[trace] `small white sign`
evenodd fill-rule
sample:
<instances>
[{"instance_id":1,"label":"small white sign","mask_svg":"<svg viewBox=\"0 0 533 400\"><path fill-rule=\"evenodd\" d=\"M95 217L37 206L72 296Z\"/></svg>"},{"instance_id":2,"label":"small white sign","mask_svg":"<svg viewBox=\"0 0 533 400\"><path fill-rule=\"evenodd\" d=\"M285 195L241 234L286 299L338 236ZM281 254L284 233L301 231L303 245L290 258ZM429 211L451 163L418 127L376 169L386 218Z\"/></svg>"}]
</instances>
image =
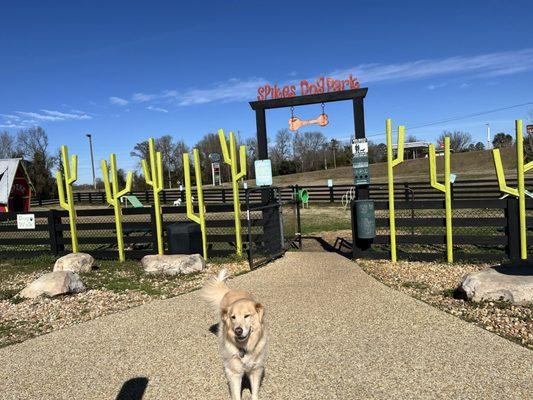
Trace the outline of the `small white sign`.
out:
<instances>
[{"instance_id":1,"label":"small white sign","mask_svg":"<svg viewBox=\"0 0 533 400\"><path fill-rule=\"evenodd\" d=\"M272 172L271 161L268 159L265 160L256 160L254 164L255 168L256 184L258 186L272 186Z\"/></svg>"},{"instance_id":2,"label":"small white sign","mask_svg":"<svg viewBox=\"0 0 533 400\"><path fill-rule=\"evenodd\" d=\"M352 144L352 153L356 156L366 156L368 153L368 142L364 139L355 139Z\"/></svg>"},{"instance_id":3,"label":"small white sign","mask_svg":"<svg viewBox=\"0 0 533 400\"><path fill-rule=\"evenodd\" d=\"M327 182L328 187L333 187L333 179L328 179Z\"/></svg>"},{"instance_id":4,"label":"small white sign","mask_svg":"<svg viewBox=\"0 0 533 400\"><path fill-rule=\"evenodd\" d=\"M243 188L246 189L248 188L248 185L245 181L243 184Z\"/></svg>"},{"instance_id":5,"label":"small white sign","mask_svg":"<svg viewBox=\"0 0 533 400\"><path fill-rule=\"evenodd\" d=\"M453 184L455 181L457 177L457 175L452 173L450 173L450 182Z\"/></svg>"},{"instance_id":6,"label":"small white sign","mask_svg":"<svg viewBox=\"0 0 533 400\"><path fill-rule=\"evenodd\" d=\"M18 214L17 217L17 228L20 229L35 229L35 215L33 214Z\"/></svg>"}]
</instances>

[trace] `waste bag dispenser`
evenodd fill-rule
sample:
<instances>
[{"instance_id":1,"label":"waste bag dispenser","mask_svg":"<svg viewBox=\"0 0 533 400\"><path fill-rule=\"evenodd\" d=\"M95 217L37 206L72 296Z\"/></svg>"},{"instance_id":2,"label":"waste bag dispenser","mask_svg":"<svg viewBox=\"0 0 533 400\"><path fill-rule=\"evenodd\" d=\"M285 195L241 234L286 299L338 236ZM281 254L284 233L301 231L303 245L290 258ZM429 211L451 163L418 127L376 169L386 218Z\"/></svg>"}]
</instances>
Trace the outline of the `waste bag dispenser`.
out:
<instances>
[{"instance_id":1,"label":"waste bag dispenser","mask_svg":"<svg viewBox=\"0 0 533 400\"><path fill-rule=\"evenodd\" d=\"M373 239L376 235L375 211L374 206L374 201L365 199L366 200L354 200L355 208L357 232L357 238L362 239Z\"/></svg>"},{"instance_id":2,"label":"waste bag dispenser","mask_svg":"<svg viewBox=\"0 0 533 400\"><path fill-rule=\"evenodd\" d=\"M167 230L168 252L170 254L203 254L202 237L201 229L199 224L192 222L179 222L168 225Z\"/></svg>"}]
</instances>

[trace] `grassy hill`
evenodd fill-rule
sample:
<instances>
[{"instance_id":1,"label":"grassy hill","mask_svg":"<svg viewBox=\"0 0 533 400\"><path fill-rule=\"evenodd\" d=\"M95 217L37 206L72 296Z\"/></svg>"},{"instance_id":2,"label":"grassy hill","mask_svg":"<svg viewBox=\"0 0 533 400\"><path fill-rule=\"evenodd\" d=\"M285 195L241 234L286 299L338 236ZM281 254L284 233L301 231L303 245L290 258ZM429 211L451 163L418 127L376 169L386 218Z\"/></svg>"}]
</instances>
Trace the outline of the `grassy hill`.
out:
<instances>
[{"instance_id":1,"label":"grassy hill","mask_svg":"<svg viewBox=\"0 0 533 400\"><path fill-rule=\"evenodd\" d=\"M458 179L496 179L491 150L452 154L451 161L452 172L458 175ZM352 166L316 171L273 177L274 185L284 186L294 184L303 184L307 185L318 184L326 184L328 179L333 179L335 184L349 183L353 182ZM429 180L429 163L427 158L407 160L395 168L395 181L403 182L408 181L422 181ZM516 151L514 147L500 150L507 176L512 177L516 176L515 168L516 158ZM386 182L387 176L387 163L377 163L370 166L371 182L376 183ZM442 173L444 166L444 157L437 157L437 171ZM248 184L254 184L253 179Z\"/></svg>"}]
</instances>

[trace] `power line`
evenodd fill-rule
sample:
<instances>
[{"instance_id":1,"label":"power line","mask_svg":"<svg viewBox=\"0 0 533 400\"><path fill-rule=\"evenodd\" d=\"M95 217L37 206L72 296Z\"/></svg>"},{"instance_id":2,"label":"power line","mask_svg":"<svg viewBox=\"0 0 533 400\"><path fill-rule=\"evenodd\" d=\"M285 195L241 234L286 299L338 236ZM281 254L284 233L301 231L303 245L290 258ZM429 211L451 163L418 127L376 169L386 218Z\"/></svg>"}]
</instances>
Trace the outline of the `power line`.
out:
<instances>
[{"instance_id":1,"label":"power line","mask_svg":"<svg viewBox=\"0 0 533 400\"><path fill-rule=\"evenodd\" d=\"M510 109L522 107L529 105L533 105L533 101L520 104L504 107L473 113L461 116L450 117L448 118L434 121L411 126L407 126L406 129L412 130L430 126L438 125L444 123L456 121L470 118ZM387 133L382 132L380 133L366 135L367 138L374 137L383 136Z\"/></svg>"}]
</instances>

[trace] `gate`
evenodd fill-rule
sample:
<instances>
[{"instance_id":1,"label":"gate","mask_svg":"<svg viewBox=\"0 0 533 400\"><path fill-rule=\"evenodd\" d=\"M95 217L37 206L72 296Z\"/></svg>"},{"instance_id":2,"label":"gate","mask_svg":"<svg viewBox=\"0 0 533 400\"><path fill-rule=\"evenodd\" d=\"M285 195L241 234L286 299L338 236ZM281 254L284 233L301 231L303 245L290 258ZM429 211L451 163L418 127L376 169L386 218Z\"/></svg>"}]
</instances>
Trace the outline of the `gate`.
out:
<instances>
[{"instance_id":1,"label":"gate","mask_svg":"<svg viewBox=\"0 0 533 400\"><path fill-rule=\"evenodd\" d=\"M245 190L246 214L248 233L248 257L251 270L261 266L281 256L291 247L300 248L301 242L299 212L299 202L294 198L283 201L278 187L259 187Z\"/></svg>"}]
</instances>

